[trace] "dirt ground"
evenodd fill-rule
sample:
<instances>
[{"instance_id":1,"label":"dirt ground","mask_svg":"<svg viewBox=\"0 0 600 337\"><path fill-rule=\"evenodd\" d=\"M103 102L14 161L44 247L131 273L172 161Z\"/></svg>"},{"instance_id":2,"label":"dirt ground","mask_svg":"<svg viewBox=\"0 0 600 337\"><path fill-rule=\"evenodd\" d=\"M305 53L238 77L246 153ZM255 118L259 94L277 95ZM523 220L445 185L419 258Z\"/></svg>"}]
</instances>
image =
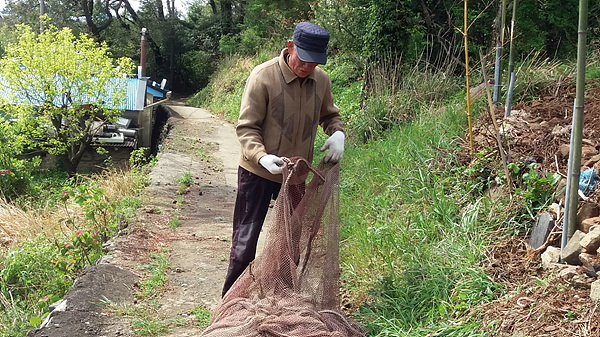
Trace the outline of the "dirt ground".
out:
<instances>
[{"instance_id":1,"label":"dirt ground","mask_svg":"<svg viewBox=\"0 0 600 337\"><path fill-rule=\"evenodd\" d=\"M74 289L85 289L85 291L69 291L65 309L51 313L49 322L43 328L30 332L27 336L99 336L137 336L131 325L132 316L119 317L115 308L134 308L139 305L134 295L139 280L146 278L150 271L145 268L151 261L152 252L168 256L168 280L164 292L149 314L169 326L168 332L160 336L199 336L203 328L190 310L197 308L214 309L220 300L220 295L228 264L231 233L231 222L236 189L239 146L233 126L205 110L186 106L181 102L173 102L168 106L172 114L168 121L168 135L162 146L157 163L150 175L151 182L145 193L143 209L139 210L137 220L110 245L109 252L99 264L88 268L76 283ZM177 180L188 173L194 183L186 188L183 194L177 193L180 186ZM170 223L176 217L180 224L173 230Z\"/></svg>"},{"instance_id":2,"label":"dirt ground","mask_svg":"<svg viewBox=\"0 0 600 337\"><path fill-rule=\"evenodd\" d=\"M499 331L494 335L504 337L539 336L600 336L600 311L597 304L590 300L590 285L597 277L583 277L579 281L558 279L542 268L539 254L532 259L528 253L528 234L506 238L498 238L498 244L490 248L484 259L483 264L491 278L505 286L506 295L475 309L470 314L483 315L483 325L487 331ZM560 86L556 84L543 98L514 106L509 118L501 118L505 112L500 108L496 110L497 121L506 131L509 142L509 152L512 162L535 160L538 164L538 173L543 174L556 172L566 179L568 168L568 152L564 152L564 144L569 144L570 140L575 87L571 84ZM588 82L584 107L584 128L581 172L591 167L590 158L600 152L600 81ZM487 148L497 148L491 129L491 118L485 114L474 125L475 153ZM596 189L587 201L599 203L600 199L600 189ZM560 247L560 234L553 240L553 246ZM556 221L562 228L562 218ZM597 162L595 167L600 173L600 167ZM493 153L499 160L498 151ZM584 274L580 267L579 274Z\"/></svg>"}]
</instances>

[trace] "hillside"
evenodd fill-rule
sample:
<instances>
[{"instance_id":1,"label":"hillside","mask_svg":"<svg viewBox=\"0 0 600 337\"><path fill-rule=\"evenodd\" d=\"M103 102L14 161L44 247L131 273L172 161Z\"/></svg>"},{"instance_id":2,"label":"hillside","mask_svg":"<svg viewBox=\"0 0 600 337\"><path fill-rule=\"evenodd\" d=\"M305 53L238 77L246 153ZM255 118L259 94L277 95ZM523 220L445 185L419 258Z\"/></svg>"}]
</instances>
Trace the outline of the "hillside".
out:
<instances>
[{"instance_id":1,"label":"hillside","mask_svg":"<svg viewBox=\"0 0 600 337\"><path fill-rule=\"evenodd\" d=\"M507 294L475 309L470 314L482 314L488 331L498 330L495 336L600 336L600 314L597 310L597 304L590 299L590 286L597 278L586 275L582 267L577 267L577 275L557 276L558 271L543 269L541 261L541 251L533 254L529 245L530 232L527 230L509 238L497 238L482 261L490 277L504 286ZM510 117L498 119L498 123L504 127L509 144L511 161L516 163L525 161L538 163L537 170L542 177L548 177L553 173L558 173L562 180L555 186L553 202L564 206L564 189L568 167L568 146L570 138L575 88L567 85L540 99L519 103L514 107ZM600 173L600 95L600 83L592 80L586 91L581 172L589 168L594 168ZM488 148L495 148L495 141L490 131L491 120L487 114L477 121L475 129L476 151ZM560 248L560 234L563 223L562 207L555 227L549 241L552 246ZM585 204L600 206L600 189L596 188L595 192L589 194ZM550 211L547 206L539 211ZM503 116L503 111L497 110L498 115ZM585 202L580 197L580 206Z\"/></svg>"}]
</instances>

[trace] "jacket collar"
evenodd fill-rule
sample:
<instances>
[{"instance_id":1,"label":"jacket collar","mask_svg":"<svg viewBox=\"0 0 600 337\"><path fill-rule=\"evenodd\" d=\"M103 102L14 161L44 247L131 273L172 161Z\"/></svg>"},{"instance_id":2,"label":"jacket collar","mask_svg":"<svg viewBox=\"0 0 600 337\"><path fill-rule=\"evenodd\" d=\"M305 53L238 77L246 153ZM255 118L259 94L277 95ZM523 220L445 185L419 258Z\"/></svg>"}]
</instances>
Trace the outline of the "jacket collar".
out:
<instances>
[{"instance_id":1,"label":"jacket collar","mask_svg":"<svg viewBox=\"0 0 600 337\"><path fill-rule=\"evenodd\" d=\"M299 78L291 69L287 63L286 58L289 53L287 48L284 48L281 53L278 61L284 78L287 84L291 83L294 79ZM313 80L317 79L315 78L316 67L311 74L305 78L305 79L309 78Z\"/></svg>"}]
</instances>

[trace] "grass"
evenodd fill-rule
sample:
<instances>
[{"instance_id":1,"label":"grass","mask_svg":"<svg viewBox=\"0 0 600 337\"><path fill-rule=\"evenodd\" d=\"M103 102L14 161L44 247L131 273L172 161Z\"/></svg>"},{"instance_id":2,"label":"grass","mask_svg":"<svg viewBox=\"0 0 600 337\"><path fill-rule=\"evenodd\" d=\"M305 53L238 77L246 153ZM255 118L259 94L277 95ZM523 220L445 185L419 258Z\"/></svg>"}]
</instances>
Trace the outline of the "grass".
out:
<instances>
[{"instance_id":1,"label":"grass","mask_svg":"<svg viewBox=\"0 0 600 337\"><path fill-rule=\"evenodd\" d=\"M471 187L462 174L463 169L452 155L459 148L455 138L462 135L465 122L462 114L447 109L446 115L422 113L419 120L388 131L378 139L365 144L350 144L347 148L342 167L340 214L343 225L341 258L345 293L356 303L364 303L356 316L376 336L400 335L419 336L444 328L445 324L473 305L492 298L499 287L489 280L479 265L482 250L486 243L487 234L498 224L483 219L491 205L485 198L467 195ZM477 332L472 330L473 321L460 322L456 321L453 330L462 325L467 336L477 336Z\"/></svg>"},{"instance_id":2,"label":"grass","mask_svg":"<svg viewBox=\"0 0 600 337\"><path fill-rule=\"evenodd\" d=\"M259 61L248 57L230 56L222 60L218 70L212 75L209 85L193 96L189 99L188 104L201 107L205 107L215 113L222 114L229 120L237 120L245 81L252 69Z\"/></svg>"},{"instance_id":3,"label":"grass","mask_svg":"<svg viewBox=\"0 0 600 337\"><path fill-rule=\"evenodd\" d=\"M48 305L61 298L71 286L80 268L91 261L85 260L90 247L83 246L69 251L62 248L68 243L72 243L74 239L83 238L89 233L98 233L103 235L91 237L107 241L122 226L133 218L136 210L141 204L139 193L148 181L144 172L140 167L127 172L110 171L99 174L80 176L74 180L68 178L59 172L49 171L36 172L31 185L33 194L21 196L12 203L0 199L0 231L5 239L1 242L9 246L0 246L0 307L3 312L0 316L0 337L22 336L48 314ZM63 269L61 262L65 262L71 268Z\"/></svg>"},{"instance_id":4,"label":"grass","mask_svg":"<svg viewBox=\"0 0 600 337\"><path fill-rule=\"evenodd\" d=\"M143 267L148 273L137 285L139 288L135 295L138 300L135 306L121 305L117 305L113 303L105 297L101 300L108 312L116 316L125 316L131 318L131 326L135 334L141 336L159 336L169 332L178 322L155 316L158 306L158 302L164 293L167 280L166 271L172 268L168 261L168 256L163 253L152 253L150 256L153 261Z\"/></svg>"}]
</instances>

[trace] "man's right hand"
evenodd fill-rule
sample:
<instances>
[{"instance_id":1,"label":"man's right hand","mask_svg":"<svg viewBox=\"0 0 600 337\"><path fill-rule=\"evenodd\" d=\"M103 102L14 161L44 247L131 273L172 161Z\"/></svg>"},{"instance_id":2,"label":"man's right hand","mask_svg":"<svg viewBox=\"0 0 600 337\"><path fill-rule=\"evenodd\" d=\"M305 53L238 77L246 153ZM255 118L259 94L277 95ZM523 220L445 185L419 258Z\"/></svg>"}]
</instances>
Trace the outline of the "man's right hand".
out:
<instances>
[{"instance_id":1,"label":"man's right hand","mask_svg":"<svg viewBox=\"0 0 600 337\"><path fill-rule=\"evenodd\" d=\"M274 155L268 154L259 159L259 164L263 166L266 169L272 174L281 174L282 172L282 167L284 164L284 162L282 158Z\"/></svg>"}]
</instances>

